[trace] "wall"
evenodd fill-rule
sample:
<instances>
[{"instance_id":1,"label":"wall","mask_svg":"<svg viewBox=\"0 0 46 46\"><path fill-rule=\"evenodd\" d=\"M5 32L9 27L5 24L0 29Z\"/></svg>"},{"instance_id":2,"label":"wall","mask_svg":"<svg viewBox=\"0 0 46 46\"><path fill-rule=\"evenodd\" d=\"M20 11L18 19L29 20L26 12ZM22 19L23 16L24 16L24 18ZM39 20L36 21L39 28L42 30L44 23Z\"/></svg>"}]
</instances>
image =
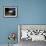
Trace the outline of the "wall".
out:
<instances>
[{"instance_id":1,"label":"wall","mask_svg":"<svg viewBox=\"0 0 46 46\"><path fill-rule=\"evenodd\" d=\"M15 32L17 33L18 32L17 27L18 24L46 24L46 0L0 0L0 44L7 44L8 42L7 35L8 37L9 32L12 32L10 31ZM18 16L15 18L4 18L3 15L3 6L16 6L18 9ZM17 39L16 42L17 44Z\"/></svg>"},{"instance_id":2,"label":"wall","mask_svg":"<svg viewBox=\"0 0 46 46\"><path fill-rule=\"evenodd\" d=\"M19 17L15 18L4 18L4 13L3 15L4 10L3 12L4 8L2 7L9 6L16 6L16 8L18 4L17 3L18 0L0 0L0 44L7 44L9 42L8 38L8 34L11 32L16 32L16 36L18 34L17 31L18 33L17 28L17 21L18 19L17 18ZM18 43L17 39L19 38L17 38L15 42Z\"/></svg>"}]
</instances>

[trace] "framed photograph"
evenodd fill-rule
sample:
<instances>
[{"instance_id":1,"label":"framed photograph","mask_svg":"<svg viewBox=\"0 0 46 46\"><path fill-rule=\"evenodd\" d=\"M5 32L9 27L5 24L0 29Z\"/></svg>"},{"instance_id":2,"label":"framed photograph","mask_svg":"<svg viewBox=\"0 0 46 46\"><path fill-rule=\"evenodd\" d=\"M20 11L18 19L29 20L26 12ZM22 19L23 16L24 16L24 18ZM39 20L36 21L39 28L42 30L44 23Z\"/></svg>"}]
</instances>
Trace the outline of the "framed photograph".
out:
<instances>
[{"instance_id":1,"label":"framed photograph","mask_svg":"<svg viewBox=\"0 0 46 46\"><path fill-rule=\"evenodd\" d=\"M17 15L17 7L13 6L5 6L4 9L4 17L16 17Z\"/></svg>"}]
</instances>

